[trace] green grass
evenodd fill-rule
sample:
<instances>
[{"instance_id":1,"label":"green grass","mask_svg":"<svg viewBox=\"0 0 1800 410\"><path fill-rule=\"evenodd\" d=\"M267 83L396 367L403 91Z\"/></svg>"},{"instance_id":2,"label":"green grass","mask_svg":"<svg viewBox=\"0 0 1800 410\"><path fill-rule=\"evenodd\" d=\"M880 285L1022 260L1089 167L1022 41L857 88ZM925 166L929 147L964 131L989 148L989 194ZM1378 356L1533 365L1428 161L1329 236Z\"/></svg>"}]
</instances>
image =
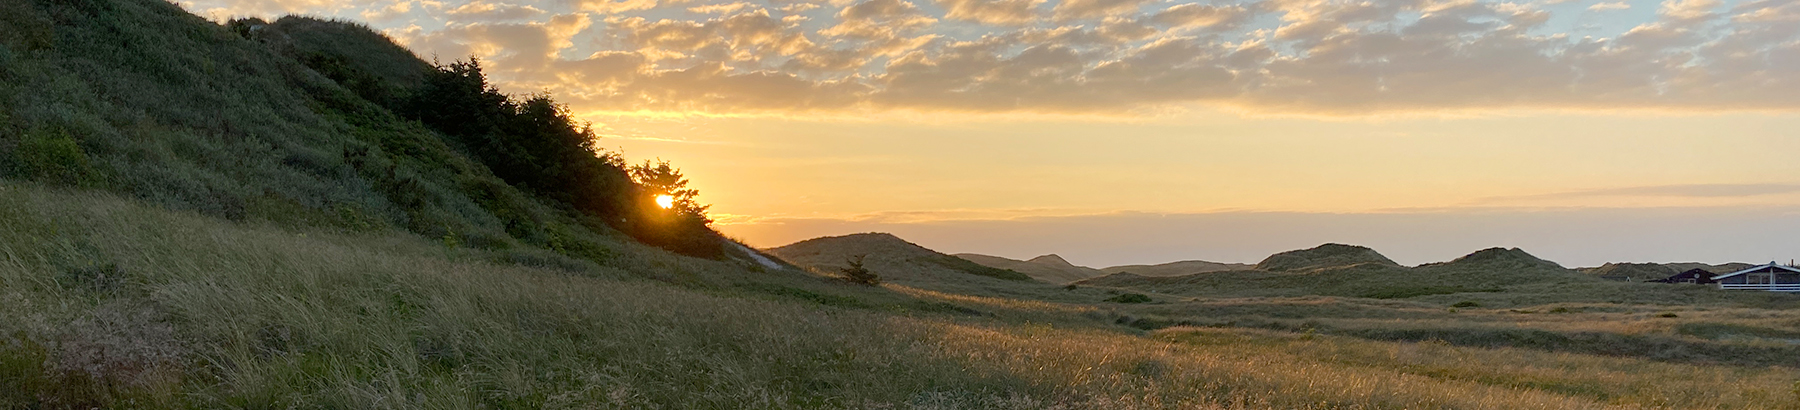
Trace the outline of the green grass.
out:
<instances>
[{"instance_id":1,"label":"green grass","mask_svg":"<svg viewBox=\"0 0 1800 410\"><path fill-rule=\"evenodd\" d=\"M1381 299L1400 299L1420 296L1477 292L1500 292L1504 290L1496 287L1480 288L1474 288L1458 285L1449 285L1447 286L1397 286L1365 293L1357 296L1368 298Z\"/></svg>"}]
</instances>

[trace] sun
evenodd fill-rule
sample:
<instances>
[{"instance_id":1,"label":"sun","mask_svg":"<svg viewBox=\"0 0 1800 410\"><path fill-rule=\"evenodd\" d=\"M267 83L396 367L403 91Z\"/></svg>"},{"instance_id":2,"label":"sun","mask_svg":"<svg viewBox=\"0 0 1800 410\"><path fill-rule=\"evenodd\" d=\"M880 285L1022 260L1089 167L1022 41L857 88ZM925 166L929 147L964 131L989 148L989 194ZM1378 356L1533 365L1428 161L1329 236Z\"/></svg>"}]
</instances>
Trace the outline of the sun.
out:
<instances>
[{"instance_id":1,"label":"sun","mask_svg":"<svg viewBox=\"0 0 1800 410\"><path fill-rule=\"evenodd\" d=\"M668 209L673 207L675 198L670 195L658 195L655 199L655 201L660 208Z\"/></svg>"}]
</instances>

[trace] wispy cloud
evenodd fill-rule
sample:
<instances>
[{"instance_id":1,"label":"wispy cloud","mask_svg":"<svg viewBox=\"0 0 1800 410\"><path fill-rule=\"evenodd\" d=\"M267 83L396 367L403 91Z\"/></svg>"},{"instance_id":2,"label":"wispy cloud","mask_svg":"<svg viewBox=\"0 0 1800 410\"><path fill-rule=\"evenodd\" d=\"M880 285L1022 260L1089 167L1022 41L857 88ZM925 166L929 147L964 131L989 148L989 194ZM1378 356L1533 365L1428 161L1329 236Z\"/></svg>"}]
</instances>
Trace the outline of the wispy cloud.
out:
<instances>
[{"instance_id":1,"label":"wispy cloud","mask_svg":"<svg viewBox=\"0 0 1800 410\"><path fill-rule=\"evenodd\" d=\"M1630 4L1624 1L1616 1L1614 2L1605 2L1597 3L1588 7L1588 10L1593 11L1601 11L1599 12L1609 11L1626 10L1631 8Z\"/></svg>"},{"instance_id":2,"label":"wispy cloud","mask_svg":"<svg viewBox=\"0 0 1800 410\"><path fill-rule=\"evenodd\" d=\"M1596 189L1531 195L1492 197L1477 202L1504 202L1538 200L1583 199L1605 197L1654 197L1677 198L1737 198L1800 193L1800 184L1684 184Z\"/></svg>"}]
</instances>

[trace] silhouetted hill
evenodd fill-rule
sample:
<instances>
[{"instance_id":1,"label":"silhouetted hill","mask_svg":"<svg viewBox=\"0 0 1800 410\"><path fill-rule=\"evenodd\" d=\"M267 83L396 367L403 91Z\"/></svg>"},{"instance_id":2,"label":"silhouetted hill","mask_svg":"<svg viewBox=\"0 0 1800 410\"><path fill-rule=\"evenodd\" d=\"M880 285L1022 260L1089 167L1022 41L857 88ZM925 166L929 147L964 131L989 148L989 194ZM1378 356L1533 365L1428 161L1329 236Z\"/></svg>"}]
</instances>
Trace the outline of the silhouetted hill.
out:
<instances>
[{"instance_id":1,"label":"silhouetted hill","mask_svg":"<svg viewBox=\"0 0 1800 410\"><path fill-rule=\"evenodd\" d=\"M1678 272L1683 272L1693 269L1701 269L1709 271L1715 274L1724 274L1748 269L1758 265L1754 264L1737 262L1720 264L1711 264L1693 262L1663 263L1662 265Z\"/></svg>"},{"instance_id":2,"label":"silhouetted hill","mask_svg":"<svg viewBox=\"0 0 1800 410\"><path fill-rule=\"evenodd\" d=\"M1023 273L990 267L931 250L886 233L864 233L850 235L814 238L767 250L771 254L796 265L827 274L835 274L852 260L861 256L865 267L877 274L886 282L925 286L989 281L1032 281L1031 277Z\"/></svg>"},{"instance_id":3,"label":"silhouetted hill","mask_svg":"<svg viewBox=\"0 0 1800 410\"><path fill-rule=\"evenodd\" d=\"M1496 247L1481 250L1448 262L1421 265L1420 268L1450 269L1526 270L1572 271L1556 263L1538 258L1519 248L1500 248Z\"/></svg>"},{"instance_id":4,"label":"silhouetted hill","mask_svg":"<svg viewBox=\"0 0 1800 410\"><path fill-rule=\"evenodd\" d=\"M1428 264L1410 268L1396 264L1369 248L1345 245L1328 244L1316 248L1279 253L1266 259L1259 267L1269 266L1289 270L1269 270L1265 269L1220 271L1168 277L1153 277L1121 273L1076 282L1081 285L1115 287L1171 294L1217 296L1344 296L1383 299L1399 299L1461 294L1499 292L1511 288L1575 281L1599 281L1594 277L1582 275L1518 249L1490 249L1478 251L1449 262Z\"/></svg>"},{"instance_id":5,"label":"silhouetted hill","mask_svg":"<svg viewBox=\"0 0 1800 410\"><path fill-rule=\"evenodd\" d=\"M1105 273L1095 269L1071 264L1057 255L1044 255L1025 261L986 255L963 253L954 256L989 267L1010 270L1023 273L1041 281L1061 284L1104 275Z\"/></svg>"},{"instance_id":6,"label":"silhouetted hill","mask_svg":"<svg viewBox=\"0 0 1800 410\"><path fill-rule=\"evenodd\" d=\"M1399 266L1398 264L1370 248L1358 246L1329 243L1314 248L1284 252L1272 255L1257 264L1254 269L1269 271L1292 271L1297 272L1325 268L1347 266L1366 263L1390 266Z\"/></svg>"},{"instance_id":7,"label":"silhouetted hill","mask_svg":"<svg viewBox=\"0 0 1800 410\"><path fill-rule=\"evenodd\" d=\"M1062 267L1076 267L1074 265L1058 255L1054 254L1046 254L1026 260L1030 262L1049 266Z\"/></svg>"},{"instance_id":8,"label":"silhouetted hill","mask_svg":"<svg viewBox=\"0 0 1800 410\"><path fill-rule=\"evenodd\" d=\"M1599 267L1575 269L1579 272L1600 277L1626 279L1639 281L1644 280L1664 278L1674 275L1683 271L1662 264L1650 263L1607 263Z\"/></svg>"},{"instance_id":9,"label":"silhouetted hill","mask_svg":"<svg viewBox=\"0 0 1800 410\"><path fill-rule=\"evenodd\" d=\"M1152 265L1125 265L1102 268L1101 270L1108 273L1122 273L1127 272L1144 276L1178 276L1199 273L1252 269L1255 265L1236 263L1225 263L1197 260L1191 260Z\"/></svg>"}]
</instances>

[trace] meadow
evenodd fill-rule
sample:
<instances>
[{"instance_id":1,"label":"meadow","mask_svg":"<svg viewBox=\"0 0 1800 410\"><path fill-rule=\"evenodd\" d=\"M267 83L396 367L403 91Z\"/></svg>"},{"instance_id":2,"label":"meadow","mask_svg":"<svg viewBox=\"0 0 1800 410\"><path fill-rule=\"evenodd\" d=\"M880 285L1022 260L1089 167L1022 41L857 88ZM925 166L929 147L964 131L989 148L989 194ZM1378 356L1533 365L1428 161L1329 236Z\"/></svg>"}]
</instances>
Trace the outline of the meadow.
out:
<instances>
[{"instance_id":1,"label":"meadow","mask_svg":"<svg viewBox=\"0 0 1800 410\"><path fill-rule=\"evenodd\" d=\"M1020 292L1065 293L1049 301L947 293L900 285L858 286L799 271L770 271L646 250L640 267L537 267L404 234L378 234L226 221L104 194L7 183L0 198L0 296L5 340L0 351L0 402L11 408L332 407L383 408L938 408L1796 408L1799 376L1783 355L1747 356L1753 362L1562 350L1552 346L1464 346L1439 337L1405 342L1342 331L1357 322L1367 329L1537 327L1586 332L1720 341L1735 346L1781 349L1800 315L1759 307L1619 307L1558 314L1434 308L1422 302L1363 299L1215 299L1130 305L1073 301L1108 294L1097 287L1070 291L1042 282ZM1324 326L1286 330L1221 323L1178 325L1148 331L1119 323L1134 315L1171 314L1315 321ZM1395 318L1343 310L1345 306L1397 314Z\"/></svg>"}]
</instances>

